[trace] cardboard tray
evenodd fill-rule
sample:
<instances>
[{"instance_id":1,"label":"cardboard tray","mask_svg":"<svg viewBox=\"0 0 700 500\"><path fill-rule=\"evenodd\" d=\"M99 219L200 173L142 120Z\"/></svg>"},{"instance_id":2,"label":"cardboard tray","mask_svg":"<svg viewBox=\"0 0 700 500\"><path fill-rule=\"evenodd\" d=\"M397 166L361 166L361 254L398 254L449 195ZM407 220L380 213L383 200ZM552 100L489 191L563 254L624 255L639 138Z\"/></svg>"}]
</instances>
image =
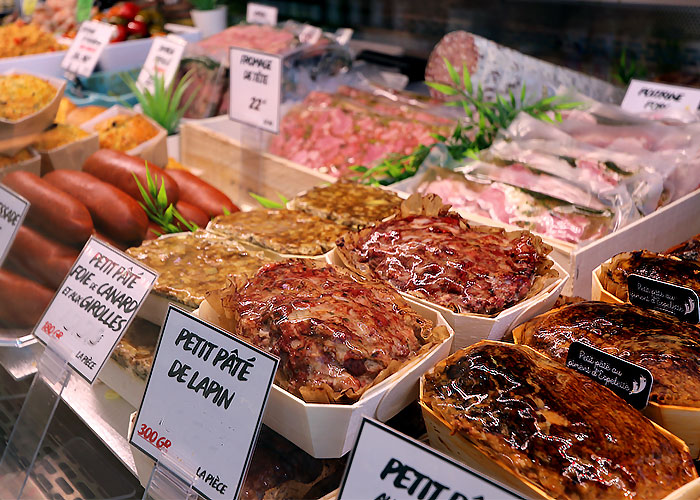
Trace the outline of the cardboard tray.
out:
<instances>
[{"instance_id":1,"label":"cardboard tray","mask_svg":"<svg viewBox=\"0 0 700 500\"><path fill-rule=\"evenodd\" d=\"M263 419L265 424L316 458L340 458L352 449L363 417L367 416L382 421L388 420L418 397L418 381L422 374L448 355L455 334L440 313L415 302L410 302L411 307L422 316L431 320L436 326L443 325L448 329L449 335L444 341L425 354L413 360L397 372L383 381L367 390L356 403L350 405L308 403L273 384ZM216 314L206 302L195 313L201 318L216 324Z\"/></svg>"},{"instance_id":2,"label":"cardboard tray","mask_svg":"<svg viewBox=\"0 0 700 500\"><path fill-rule=\"evenodd\" d=\"M451 353L459 349L485 339L494 340L499 340L509 331L516 326L550 309L558 298L568 279L568 275L562 267L555 262L553 268L559 272L559 277L549 280L543 290L531 297L509 308L494 316L467 313L459 314L441 306L403 292L398 292L407 300L418 303L429 309L439 312L455 332L455 339L453 343ZM335 250L328 253L328 262L339 267L346 267Z\"/></svg>"},{"instance_id":3,"label":"cardboard tray","mask_svg":"<svg viewBox=\"0 0 700 500\"><path fill-rule=\"evenodd\" d=\"M168 161L167 144L167 131L147 115L141 115L157 129L157 133L154 137L125 152L127 154L140 157L148 162L165 169ZM91 133L95 133L95 126L103 121L120 114L124 114L133 116L139 114L135 110L116 105L108 109L79 126L84 130Z\"/></svg>"},{"instance_id":4,"label":"cardboard tray","mask_svg":"<svg viewBox=\"0 0 700 500\"><path fill-rule=\"evenodd\" d=\"M85 160L99 149L99 139L96 133L91 134L78 140L50 150L38 150L41 157L41 176L59 169L76 170L81 170Z\"/></svg>"},{"instance_id":5,"label":"cardboard tray","mask_svg":"<svg viewBox=\"0 0 700 500\"><path fill-rule=\"evenodd\" d=\"M0 154L13 155L34 142L37 135L45 130L54 122L60 102L66 87L66 81L61 78L49 77L30 71L11 69L3 72L3 75L18 74L32 75L47 81L56 89L56 94L46 106L37 112L16 120L0 119Z\"/></svg>"},{"instance_id":6,"label":"cardboard tray","mask_svg":"<svg viewBox=\"0 0 700 500\"><path fill-rule=\"evenodd\" d=\"M260 206L248 193L252 192L270 199L278 199L278 193L291 200L298 193L323 183L335 182L335 178L297 164L280 157L264 152L267 132L253 131L246 127L230 120L225 116L199 120L191 120L181 124L180 135L180 146L181 162L189 167L206 181L214 185L228 196L241 208L252 208Z\"/></svg>"},{"instance_id":7,"label":"cardboard tray","mask_svg":"<svg viewBox=\"0 0 700 500\"><path fill-rule=\"evenodd\" d=\"M41 175L41 156L33 148L29 148L30 153L32 153L32 157L27 160L12 164L5 167L0 167L0 180L9 173L17 171L25 171L33 173L37 175Z\"/></svg>"},{"instance_id":8,"label":"cardboard tray","mask_svg":"<svg viewBox=\"0 0 700 500\"><path fill-rule=\"evenodd\" d=\"M537 485L523 476L517 475L503 465L495 461L461 435L457 433L453 433L448 423L423 402L423 379L421 379L421 396L420 403L428 434L430 445L439 450L459 460L476 471L483 474L508 486L526 498L534 498L540 500L556 500ZM668 495L664 500L697 500L700 489L700 479L696 479ZM654 424L660 432L670 439L676 441L685 446L680 439L660 426Z\"/></svg>"},{"instance_id":9,"label":"cardboard tray","mask_svg":"<svg viewBox=\"0 0 700 500\"><path fill-rule=\"evenodd\" d=\"M694 459L700 461L700 408L671 405L663 405L651 402L642 412L650 419L682 439L687 445ZM606 261L595 269L592 273L592 299L610 303L619 304L624 303L619 298L611 294L604 289L599 278L602 266L610 261Z\"/></svg>"}]
</instances>

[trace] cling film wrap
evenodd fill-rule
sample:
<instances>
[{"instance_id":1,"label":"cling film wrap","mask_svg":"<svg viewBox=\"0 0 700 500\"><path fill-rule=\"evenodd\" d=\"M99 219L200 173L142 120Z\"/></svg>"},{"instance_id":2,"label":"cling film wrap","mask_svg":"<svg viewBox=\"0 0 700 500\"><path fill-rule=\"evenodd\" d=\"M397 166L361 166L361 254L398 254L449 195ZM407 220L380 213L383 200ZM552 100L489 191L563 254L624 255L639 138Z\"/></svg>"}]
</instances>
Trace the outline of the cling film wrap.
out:
<instances>
[{"instance_id":1,"label":"cling film wrap","mask_svg":"<svg viewBox=\"0 0 700 500\"><path fill-rule=\"evenodd\" d=\"M633 124L622 124L588 111L574 110L566 114L561 123L550 124L521 113L502 135L505 139L522 145L527 149L533 148L560 156L586 159L606 163L636 174L625 180L642 214L648 214L659 206L668 204L696 189L700 183L700 123L669 125L658 121L640 120Z\"/></svg>"},{"instance_id":2,"label":"cling film wrap","mask_svg":"<svg viewBox=\"0 0 700 500\"><path fill-rule=\"evenodd\" d=\"M283 56L283 100L296 98L308 92L317 82L335 74L346 70L350 65L351 59L348 49L334 42L330 36L325 34L314 44L302 44L298 38L304 25L290 21L276 26L269 26L238 24L206 39L187 46L178 74L180 79L189 71L193 72L194 80L183 96L185 102L193 93L196 97L192 105L184 116L188 118L204 118L228 113L229 97L229 47L233 46Z\"/></svg>"}]
</instances>

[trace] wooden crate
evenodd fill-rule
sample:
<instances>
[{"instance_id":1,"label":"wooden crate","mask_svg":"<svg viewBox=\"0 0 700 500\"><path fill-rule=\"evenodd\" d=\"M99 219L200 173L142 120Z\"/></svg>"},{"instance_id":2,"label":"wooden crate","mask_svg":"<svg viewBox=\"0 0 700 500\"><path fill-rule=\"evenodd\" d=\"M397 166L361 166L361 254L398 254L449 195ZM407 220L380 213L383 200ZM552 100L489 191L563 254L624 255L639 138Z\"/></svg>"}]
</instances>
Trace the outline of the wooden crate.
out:
<instances>
[{"instance_id":1,"label":"wooden crate","mask_svg":"<svg viewBox=\"0 0 700 500\"><path fill-rule=\"evenodd\" d=\"M191 168L199 175L225 193L242 208L260 206L248 193L252 192L270 199L278 200L278 194L290 199L301 192L323 183L336 181L333 177L302 166L264 151L269 134L256 131L252 133L241 125L224 116L184 123L181 128L180 141L180 154L182 163Z\"/></svg>"}]
</instances>

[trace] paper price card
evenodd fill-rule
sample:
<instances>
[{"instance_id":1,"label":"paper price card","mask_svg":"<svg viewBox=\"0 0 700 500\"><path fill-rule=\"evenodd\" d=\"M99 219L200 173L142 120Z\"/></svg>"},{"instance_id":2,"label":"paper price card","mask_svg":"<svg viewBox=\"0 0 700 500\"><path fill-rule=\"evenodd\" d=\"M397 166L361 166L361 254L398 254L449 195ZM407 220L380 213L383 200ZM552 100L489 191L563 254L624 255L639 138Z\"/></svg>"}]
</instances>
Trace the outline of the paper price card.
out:
<instances>
[{"instance_id":1,"label":"paper price card","mask_svg":"<svg viewBox=\"0 0 700 500\"><path fill-rule=\"evenodd\" d=\"M0 183L0 265L3 263L18 231L23 222L30 205L26 199L19 195L9 188Z\"/></svg>"},{"instance_id":2,"label":"paper price card","mask_svg":"<svg viewBox=\"0 0 700 500\"><path fill-rule=\"evenodd\" d=\"M156 280L157 273L112 247L91 236L33 331L34 335L45 344L54 339L72 354L69 363L82 377L92 383L119 340L128 327Z\"/></svg>"},{"instance_id":3,"label":"paper price card","mask_svg":"<svg viewBox=\"0 0 700 500\"><path fill-rule=\"evenodd\" d=\"M140 72L136 83L139 89L143 91L145 89L152 93L154 92L154 75L159 74L164 80L166 88L175 76L187 43L184 39L176 36L169 35L166 37L155 37L143 66Z\"/></svg>"},{"instance_id":4,"label":"paper price card","mask_svg":"<svg viewBox=\"0 0 700 500\"><path fill-rule=\"evenodd\" d=\"M74 40L70 46L61 64L63 69L73 74L88 77L92 74L103 51L110 42L111 37L115 27L109 24L96 21L85 21L81 25L79 30Z\"/></svg>"},{"instance_id":5,"label":"paper price card","mask_svg":"<svg viewBox=\"0 0 700 500\"><path fill-rule=\"evenodd\" d=\"M279 133L281 93L282 60L280 56L268 54L252 50L230 47L230 100L229 115L230 119L274 133Z\"/></svg>"},{"instance_id":6,"label":"paper price card","mask_svg":"<svg viewBox=\"0 0 700 500\"><path fill-rule=\"evenodd\" d=\"M277 24L278 14L278 10L276 7L264 5L256 3L248 3L246 11L246 22L253 24L271 25L273 26Z\"/></svg>"},{"instance_id":7,"label":"paper price card","mask_svg":"<svg viewBox=\"0 0 700 500\"><path fill-rule=\"evenodd\" d=\"M692 112L697 111L700 106L700 89L696 89L659 83L636 80L632 80L629 85L621 105L624 110L634 112L655 111L668 108L681 109Z\"/></svg>"},{"instance_id":8,"label":"paper price card","mask_svg":"<svg viewBox=\"0 0 700 500\"><path fill-rule=\"evenodd\" d=\"M364 418L355 446L351 454L339 492L338 500L396 500L400 499L433 500L508 500L521 498L493 481L481 476L449 458L419 442L371 419Z\"/></svg>"},{"instance_id":9,"label":"paper price card","mask_svg":"<svg viewBox=\"0 0 700 500\"><path fill-rule=\"evenodd\" d=\"M321 28L307 24L304 24L298 38L302 44L314 45L318 42L323 34Z\"/></svg>"},{"instance_id":10,"label":"paper price card","mask_svg":"<svg viewBox=\"0 0 700 500\"><path fill-rule=\"evenodd\" d=\"M195 473L194 489L202 496L210 499L233 500L237 498L252 454L265 407L278 365L278 359L171 305L168 309L151 370L130 443L154 459L165 451L171 459L184 464Z\"/></svg>"}]
</instances>

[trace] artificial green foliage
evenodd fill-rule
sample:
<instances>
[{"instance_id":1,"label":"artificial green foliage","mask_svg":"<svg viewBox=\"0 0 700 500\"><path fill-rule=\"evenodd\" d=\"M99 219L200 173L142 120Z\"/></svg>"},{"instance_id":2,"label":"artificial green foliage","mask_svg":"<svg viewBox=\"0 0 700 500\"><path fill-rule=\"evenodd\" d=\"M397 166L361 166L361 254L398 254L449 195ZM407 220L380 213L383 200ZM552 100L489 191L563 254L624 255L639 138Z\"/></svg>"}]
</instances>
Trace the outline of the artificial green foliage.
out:
<instances>
[{"instance_id":1,"label":"artificial green foliage","mask_svg":"<svg viewBox=\"0 0 700 500\"><path fill-rule=\"evenodd\" d=\"M468 68L464 64L461 76L446 58L445 63L452 81L451 85L434 82L425 82L428 86L448 96L457 98L446 103L447 106L462 107L469 121L457 125L449 137L434 135L436 142L430 145L419 145L409 155L390 154L374 167L358 165L350 167L359 174L357 180L371 184L390 184L413 176L435 146L441 144L445 146L451 158L456 161L477 157L478 152L489 147L495 139L499 131L508 127L520 112L524 112L544 121L561 121L561 111L575 108L581 105L577 102L571 102L560 96L548 97L526 105L527 90L524 84L521 90L519 102L511 91L506 99L499 95L495 101L486 101L480 83L475 90Z\"/></svg>"},{"instance_id":2,"label":"artificial green foliage","mask_svg":"<svg viewBox=\"0 0 700 500\"><path fill-rule=\"evenodd\" d=\"M183 105L182 98L185 91L192 83L193 74L189 72L175 84L175 78L166 88L164 75L157 73L153 75L154 87L153 94L147 89L139 89L131 75L127 73L121 73L122 79L136 97L144 113L158 123L167 131L169 135L175 133L183 116L192 103L197 93L193 92Z\"/></svg>"},{"instance_id":3,"label":"artificial green foliage","mask_svg":"<svg viewBox=\"0 0 700 500\"><path fill-rule=\"evenodd\" d=\"M290 201L282 195L278 193L277 194L280 201L275 201L256 194L252 192L249 192L249 195L257 201L262 207L270 209L286 209L286 205Z\"/></svg>"},{"instance_id":4,"label":"artificial green foliage","mask_svg":"<svg viewBox=\"0 0 700 500\"><path fill-rule=\"evenodd\" d=\"M164 179L163 178L159 189L156 184L148 169L148 165L146 161L147 189L143 187L136 175L132 174L137 184L139 190L143 199L139 204L145 211L151 221L155 223L163 229L165 233L173 233L182 232L181 228L177 226L175 222L178 221L189 231L196 231L199 226L186 220L177 210L173 204L168 201L166 192Z\"/></svg>"}]
</instances>

